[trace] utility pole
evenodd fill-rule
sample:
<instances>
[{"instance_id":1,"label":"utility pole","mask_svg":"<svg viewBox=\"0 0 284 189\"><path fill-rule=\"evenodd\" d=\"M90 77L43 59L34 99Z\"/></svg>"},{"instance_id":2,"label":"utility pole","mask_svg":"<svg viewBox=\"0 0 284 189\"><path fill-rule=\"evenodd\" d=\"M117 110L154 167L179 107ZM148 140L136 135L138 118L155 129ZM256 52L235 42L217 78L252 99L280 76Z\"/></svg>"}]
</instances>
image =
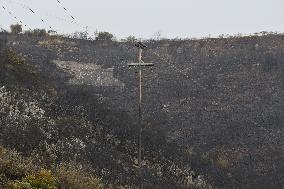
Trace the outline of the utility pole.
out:
<instances>
[{"instance_id":1,"label":"utility pole","mask_svg":"<svg viewBox=\"0 0 284 189\"><path fill-rule=\"evenodd\" d=\"M138 165L141 172L142 154L142 133L143 129L142 124L142 86L142 67L146 67L153 66L155 65L152 63L144 63L142 59L142 52L148 47L140 42L138 42L134 45L139 49L138 62L139 63L131 63L127 65L130 67L138 67L139 69L139 93L138 112ZM142 181L141 184L140 188L143 188ZM141 177L143 176L141 175L140 175Z\"/></svg>"}]
</instances>

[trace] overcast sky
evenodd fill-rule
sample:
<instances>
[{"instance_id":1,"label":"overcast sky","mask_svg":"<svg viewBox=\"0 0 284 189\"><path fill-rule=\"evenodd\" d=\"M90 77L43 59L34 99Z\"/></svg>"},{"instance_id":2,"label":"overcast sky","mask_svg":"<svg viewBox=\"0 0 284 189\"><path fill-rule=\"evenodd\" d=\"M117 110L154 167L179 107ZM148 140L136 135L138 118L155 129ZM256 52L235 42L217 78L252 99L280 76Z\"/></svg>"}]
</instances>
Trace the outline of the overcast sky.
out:
<instances>
[{"instance_id":1,"label":"overcast sky","mask_svg":"<svg viewBox=\"0 0 284 189\"><path fill-rule=\"evenodd\" d=\"M48 29L50 26L61 33L70 33L85 30L84 27L88 26L89 32L100 31L109 31L119 38L134 35L139 38L152 38L159 31L162 37L170 38L181 37L195 37L216 36L220 34L235 34L239 33L248 34L263 31L273 31L284 32L284 0L59 0L61 3L56 0L0 0L1 5L0 18L0 27L8 29L10 24L21 21L28 26L24 29L33 28L44 28ZM72 15L78 23L71 23L72 19ZM34 14L28 9L30 8L35 12ZM6 9L2 9L2 4ZM12 15L8 14L10 10ZM63 7L67 8L66 12ZM44 24L41 19L45 20ZM15 15L17 19L13 18Z\"/></svg>"}]
</instances>

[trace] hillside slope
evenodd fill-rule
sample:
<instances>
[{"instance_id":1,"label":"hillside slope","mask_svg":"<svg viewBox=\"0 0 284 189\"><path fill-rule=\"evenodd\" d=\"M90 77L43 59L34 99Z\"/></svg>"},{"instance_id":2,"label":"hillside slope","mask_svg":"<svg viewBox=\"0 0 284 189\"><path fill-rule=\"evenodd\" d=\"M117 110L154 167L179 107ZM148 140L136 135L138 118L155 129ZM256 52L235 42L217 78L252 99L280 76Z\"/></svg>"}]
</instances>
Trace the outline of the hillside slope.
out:
<instances>
[{"instance_id":1,"label":"hillside slope","mask_svg":"<svg viewBox=\"0 0 284 189\"><path fill-rule=\"evenodd\" d=\"M204 175L216 188L283 188L283 166L280 162L283 158L284 144L283 138L284 114L284 35L268 35L238 38L173 41L167 40L146 42L149 48L144 55L144 60L154 62L156 66L144 71L144 86L145 96L143 105L144 121L144 158L148 167L144 176L149 183L165 183L160 187L167 186L171 188L178 187L176 183L183 183L187 177L185 173L174 175L182 167L189 167L187 171L192 176L202 181ZM68 108L72 103L75 107L88 104L86 112L86 121L91 120L97 123L103 122L109 129L103 131L105 137L106 146L111 139L115 145L114 136L131 140L119 141L120 145L108 146L97 152L100 147L88 149L87 152L98 153L90 158L95 164L113 156L106 164L100 164L99 169L104 170L107 166L106 173L106 180L120 175L112 168L119 166L108 162L127 158L122 154L135 154L135 124L137 108L137 81L135 71L128 68L126 63L135 61L137 52L133 44L108 41L90 41L58 37L36 38L22 35L15 38L10 38L11 47L31 61L34 66L41 71L41 75L50 79L57 90L47 89L56 93L56 100L52 99L47 115L55 117L59 114L71 116L75 115L81 119L80 110L72 109L72 114ZM162 180L156 179L161 167L169 175ZM151 178L149 170L155 170L157 175ZM48 86L47 78L42 86ZM161 164L157 163L159 158L163 159ZM125 183L131 182L118 177ZM98 135L99 130L90 135ZM107 154L104 149L112 149ZM77 121L68 121L68 125ZM128 158L128 165L132 164ZM90 143L90 138L85 140Z\"/></svg>"},{"instance_id":2,"label":"hillside slope","mask_svg":"<svg viewBox=\"0 0 284 189\"><path fill-rule=\"evenodd\" d=\"M137 165L137 158L136 124L128 113L112 101L106 92L110 90L122 91L123 86L113 78L104 82L94 82L100 86L91 86L92 82L76 76L76 67L88 72L92 70L106 70L98 66L87 64L73 64L69 61L66 66L64 61L49 61L46 55L55 56L53 51L42 49L33 45L24 44L23 52L15 41L11 49L3 51L1 59L0 82L1 86L0 93L0 102L1 108L0 115L1 121L0 144L9 149L15 149L24 155L36 161L36 165L48 169L55 170L63 164L63 169L67 169L64 165L78 166L91 171L96 176L100 177L106 188L137 188L142 172L144 188L166 188L184 187L199 188L210 187L203 176L194 174L192 168L179 160L180 153L174 144L167 144L165 137L153 134L147 136L147 140L151 143L147 159L143 163L143 168L141 174ZM1 180L0 188L5 185L6 178L12 179L15 183L21 181L14 180L22 177L13 177L6 168L6 164L0 164L0 172L4 179L4 185ZM176 153L170 158L166 157L168 153ZM107 70L106 76L110 75L111 70ZM119 85L111 86L112 82ZM0 156L0 161L5 157ZM84 68L84 65L91 69Z\"/></svg>"}]
</instances>

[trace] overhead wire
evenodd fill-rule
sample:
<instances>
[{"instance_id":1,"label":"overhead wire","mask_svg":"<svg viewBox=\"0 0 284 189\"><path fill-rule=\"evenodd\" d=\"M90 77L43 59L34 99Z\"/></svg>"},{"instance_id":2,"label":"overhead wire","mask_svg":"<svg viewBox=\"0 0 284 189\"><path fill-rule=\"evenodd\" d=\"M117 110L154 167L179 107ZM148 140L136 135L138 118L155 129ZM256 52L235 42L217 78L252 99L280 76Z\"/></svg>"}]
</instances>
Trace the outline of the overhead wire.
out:
<instances>
[{"instance_id":1,"label":"overhead wire","mask_svg":"<svg viewBox=\"0 0 284 189\"><path fill-rule=\"evenodd\" d=\"M32 8L29 6L25 4L21 3L17 1L9 0L4 0L10 3L14 3L18 5L22 8L26 10L29 13L35 16L37 15L40 16L39 20L40 22L45 24L49 29L54 30L54 28L50 25L48 24L46 19L42 18L38 13L39 12L35 10L37 9Z\"/></svg>"},{"instance_id":2,"label":"overhead wire","mask_svg":"<svg viewBox=\"0 0 284 189\"><path fill-rule=\"evenodd\" d=\"M164 58L159 54L153 50L148 51L153 54L157 57L162 60L166 63L177 72L181 74L188 79L189 79L194 83L200 87L205 90L206 88L195 80L190 78L188 74L188 72L185 72L186 70L185 71L177 67L172 63L171 62L169 58L168 59Z\"/></svg>"},{"instance_id":3,"label":"overhead wire","mask_svg":"<svg viewBox=\"0 0 284 189\"><path fill-rule=\"evenodd\" d=\"M29 27L29 31L30 30L32 29L27 25L29 24L24 23L20 18L19 20L19 16L18 18L10 9L9 10L6 4L5 7L2 3L2 9L8 13L9 15L10 16L16 20L17 22L21 24L25 27Z\"/></svg>"},{"instance_id":4,"label":"overhead wire","mask_svg":"<svg viewBox=\"0 0 284 189\"><path fill-rule=\"evenodd\" d=\"M74 22L75 20L74 16L73 16L69 13L69 9L68 11L67 8L63 6L62 2L60 0L56 0L57 2L63 9L70 17Z\"/></svg>"},{"instance_id":5,"label":"overhead wire","mask_svg":"<svg viewBox=\"0 0 284 189\"><path fill-rule=\"evenodd\" d=\"M18 18L11 10L9 10L7 6L2 5L2 9L6 12L7 12L7 13L11 18L15 19L18 23L22 24L26 27L28 27L28 25L23 23L23 22L20 18L19 20L19 16Z\"/></svg>"},{"instance_id":6,"label":"overhead wire","mask_svg":"<svg viewBox=\"0 0 284 189\"><path fill-rule=\"evenodd\" d=\"M76 20L74 16L69 13L70 11L63 5L62 1L58 0L56 0L57 4L62 8L67 15L68 15L69 19L60 17L49 11L44 11L45 13L44 13L46 16L44 19L40 13L38 12L42 13L43 11L37 11L37 10L28 5L17 1L11 0L4 0L10 3L16 4L27 11L29 13L35 16L39 16L40 18L39 17L40 22L44 24L51 30L57 33L59 33L58 30L54 29L49 23L48 25L48 19L47 21L46 17L52 17L60 22L63 22L76 25L77 27L81 28L82 31L86 31L87 32L89 28L90 30L94 32L98 30L88 26L84 25L80 23ZM19 22L22 23L22 22L23 21Z\"/></svg>"},{"instance_id":7,"label":"overhead wire","mask_svg":"<svg viewBox=\"0 0 284 189\"><path fill-rule=\"evenodd\" d=\"M164 58L158 53L153 50L150 50L149 52L155 55L160 59L164 61L166 63L172 68L183 75L184 76L189 79L188 73L186 72L185 72L179 68L178 68L171 63L169 59L167 60ZM270 130L269 130L263 126L260 125L255 122L253 122L253 124L258 126L263 130L270 134L272 136L276 138L279 138ZM193 79L190 80L193 82L204 90L208 89L202 85L195 80Z\"/></svg>"},{"instance_id":8,"label":"overhead wire","mask_svg":"<svg viewBox=\"0 0 284 189\"><path fill-rule=\"evenodd\" d=\"M95 28L93 28L87 25L87 26L80 23L79 23L77 19L75 19L75 17L70 13L69 9L66 8L63 4L61 0L56 0L56 1L59 6L60 7L61 7L68 16L72 19L71 23L73 23L77 25L77 26L82 28L83 29L87 28L85 29L87 30L89 28L93 30L94 32L98 30Z\"/></svg>"},{"instance_id":9,"label":"overhead wire","mask_svg":"<svg viewBox=\"0 0 284 189\"><path fill-rule=\"evenodd\" d=\"M92 30L92 27L86 26L79 23L78 22L75 18L74 16L69 13L70 11L64 6L63 6L62 2L58 0L57 3L59 6L59 7L63 8L64 12L67 14L69 19L63 18L58 16L54 14L49 11L43 11L45 12L44 14L48 17L52 17L59 21L59 22L63 22L76 25L77 26L83 29L87 28L91 28ZM24 4L20 2L12 0L4 0L7 1L10 3L18 4L20 7L24 9L28 12L32 14L40 16L40 21L43 23L47 24L47 19L42 18L42 17L37 10L26 4ZM53 30L55 30L54 28L49 25L48 27ZM41 11L40 11L41 13L43 12ZM95 29L94 30L95 32Z\"/></svg>"}]
</instances>

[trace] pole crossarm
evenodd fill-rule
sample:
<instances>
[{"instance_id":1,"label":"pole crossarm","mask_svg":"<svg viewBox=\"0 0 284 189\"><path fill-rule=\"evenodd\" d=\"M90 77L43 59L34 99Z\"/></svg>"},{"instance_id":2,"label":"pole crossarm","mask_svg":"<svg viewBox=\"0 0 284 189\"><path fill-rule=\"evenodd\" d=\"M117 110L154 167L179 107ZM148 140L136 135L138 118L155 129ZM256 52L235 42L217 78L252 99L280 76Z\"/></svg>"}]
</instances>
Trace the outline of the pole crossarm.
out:
<instances>
[{"instance_id":1,"label":"pole crossarm","mask_svg":"<svg viewBox=\"0 0 284 189\"><path fill-rule=\"evenodd\" d=\"M154 66L154 64L152 63L129 63L128 66L131 67L141 67Z\"/></svg>"}]
</instances>

